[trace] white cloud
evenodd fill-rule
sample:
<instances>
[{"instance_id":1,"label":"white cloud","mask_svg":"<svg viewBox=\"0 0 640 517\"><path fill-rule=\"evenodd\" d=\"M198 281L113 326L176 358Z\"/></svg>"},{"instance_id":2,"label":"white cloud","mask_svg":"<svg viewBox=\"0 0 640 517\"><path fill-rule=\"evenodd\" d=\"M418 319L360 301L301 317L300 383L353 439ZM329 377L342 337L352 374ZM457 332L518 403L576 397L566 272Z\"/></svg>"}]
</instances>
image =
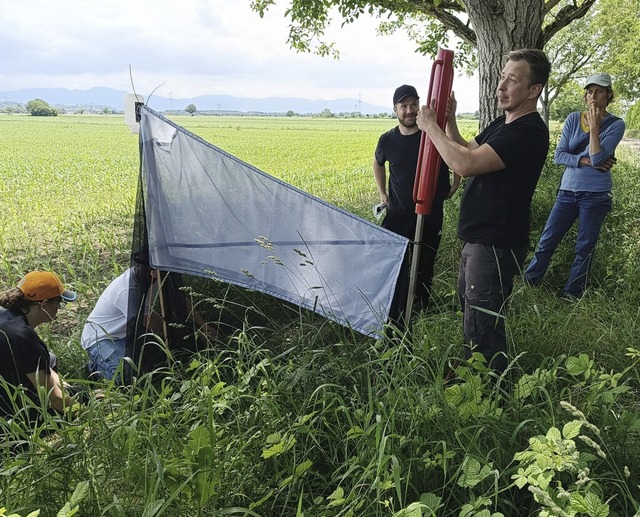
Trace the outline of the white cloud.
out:
<instances>
[{"instance_id":1,"label":"white cloud","mask_svg":"<svg viewBox=\"0 0 640 517\"><path fill-rule=\"evenodd\" d=\"M111 0L107 2L89 2L81 0L24 0L7 4L0 20L0 84L3 91L32 87L62 87L80 89L102 86L130 90L129 64L137 91L147 93L162 84L156 94L179 99L208 94L224 94L257 98L272 96L293 96L314 99L352 98L387 107L395 87L404 83L414 84L424 96L428 85L431 60L415 54L415 46L404 33L387 36L376 36L376 21L366 16L341 29L337 22L328 30L327 37L336 43L340 53L340 60L295 52L287 46L288 23L283 14L287 3L281 1L262 18L250 9L249 0ZM478 105L478 80L456 77L454 84L460 111L474 111Z\"/></svg>"}]
</instances>

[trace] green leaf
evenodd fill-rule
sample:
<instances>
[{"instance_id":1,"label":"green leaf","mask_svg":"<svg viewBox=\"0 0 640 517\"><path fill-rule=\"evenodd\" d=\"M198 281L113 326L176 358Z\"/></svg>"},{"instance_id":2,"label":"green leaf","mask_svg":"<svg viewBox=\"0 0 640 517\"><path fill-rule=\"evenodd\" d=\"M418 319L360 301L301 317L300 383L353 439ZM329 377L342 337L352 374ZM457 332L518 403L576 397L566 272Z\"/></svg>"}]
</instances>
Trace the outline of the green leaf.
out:
<instances>
[{"instance_id":1,"label":"green leaf","mask_svg":"<svg viewBox=\"0 0 640 517\"><path fill-rule=\"evenodd\" d=\"M427 494L422 494L420 498L420 502L424 505L430 510L435 513L439 509L441 505L442 498L432 493L425 493Z\"/></svg>"},{"instance_id":2,"label":"green leaf","mask_svg":"<svg viewBox=\"0 0 640 517\"><path fill-rule=\"evenodd\" d=\"M89 481L82 481L77 484L69 502L72 507L79 505L80 502L86 498L89 492Z\"/></svg>"},{"instance_id":3,"label":"green leaf","mask_svg":"<svg viewBox=\"0 0 640 517\"><path fill-rule=\"evenodd\" d=\"M562 435L566 439L572 439L578 436L580 432L582 426L582 422L575 420L568 422L563 426Z\"/></svg>"},{"instance_id":4,"label":"green leaf","mask_svg":"<svg viewBox=\"0 0 640 517\"><path fill-rule=\"evenodd\" d=\"M78 507L73 508L72 510L70 503L68 502L56 513L57 517L72 517L78 511Z\"/></svg>"},{"instance_id":5,"label":"green leaf","mask_svg":"<svg viewBox=\"0 0 640 517\"><path fill-rule=\"evenodd\" d=\"M347 433L347 438L352 438L361 436L364 434L364 430L359 426L352 426Z\"/></svg>"},{"instance_id":6,"label":"green leaf","mask_svg":"<svg viewBox=\"0 0 640 517\"><path fill-rule=\"evenodd\" d=\"M392 514L392 517L423 517L423 504L415 502L405 508L398 511Z\"/></svg>"},{"instance_id":7,"label":"green leaf","mask_svg":"<svg viewBox=\"0 0 640 517\"><path fill-rule=\"evenodd\" d=\"M530 482L529 481L529 480L525 470L521 468L519 468L517 474L513 474L511 478L516 486L521 489Z\"/></svg>"},{"instance_id":8,"label":"green leaf","mask_svg":"<svg viewBox=\"0 0 640 517\"><path fill-rule=\"evenodd\" d=\"M584 354L580 354L579 357L569 357L566 364L567 370L570 374L576 376L584 374L587 379L590 375L590 371L593 366L593 361L589 359L588 355Z\"/></svg>"},{"instance_id":9,"label":"green leaf","mask_svg":"<svg viewBox=\"0 0 640 517\"><path fill-rule=\"evenodd\" d=\"M326 498L330 501L329 506L338 506L342 505L346 501L344 498L344 491L341 487L337 487L332 494Z\"/></svg>"},{"instance_id":10,"label":"green leaf","mask_svg":"<svg viewBox=\"0 0 640 517\"><path fill-rule=\"evenodd\" d=\"M482 466L476 459L468 457L464 460L462 467L462 474L456 483L462 487L474 487L489 475L491 471L491 467L487 465Z\"/></svg>"},{"instance_id":11,"label":"green leaf","mask_svg":"<svg viewBox=\"0 0 640 517\"><path fill-rule=\"evenodd\" d=\"M266 448L263 448L262 457L266 459L271 457L280 455L289 450L295 445L296 441L295 437L290 436L286 433L282 438L282 439L270 447ZM271 435L268 439L268 443L270 438L275 435Z\"/></svg>"},{"instance_id":12,"label":"green leaf","mask_svg":"<svg viewBox=\"0 0 640 517\"><path fill-rule=\"evenodd\" d=\"M297 419L296 424L298 426L302 426L304 425L315 416L317 412L315 410L314 412L306 414L302 416Z\"/></svg>"},{"instance_id":13,"label":"green leaf","mask_svg":"<svg viewBox=\"0 0 640 517\"><path fill-rule=\"evenodd\" d=\"M570 498L571 508L581 513L585 513L592 517L608 517L610 512L609 505L602 502L598 496L592 493L587 493L584 497L580 494L572 493Z\"/></svg>"},{"instance_id":14,"label":"green leaf","mask_svg":"<svg viewBox=\"0 0 640 517\"><path fill-rule=\"evenodd\" d=\"M210 436L208 429L203 426L198 426L188 433L189 440L184 450L184 455L187 457L197 457L200 448L204 446L209 446Z\"/></svg>"},{"instance_id":15,"label":"green leaf","mask_svg":"<svg viewBox=\"0 0 640 517\"><path fill-rule=\"evenodd\" d=\"M146 504L143 512L141 517L152 517L156 516L164 504L165 500L160 498L159 500L153 501Z\"/></svg>"},{"instance_id":16,"label":"green leaf","mask_svg":"<svg viewBox=\"0 0 640 517\"><path fill-rule=\"evenodd\" d=\"M554 477L555 471L551 470L546 472L541 473L537 478L537 483L540 488L546 491Z\"/></svg>"},{"instance_id":17,"label":"green leaf","mask_svg":"<svg viewBox=\"0 0 640 517\"><path fill-rule=\"evenodd\" d=\"M551 427L548 431L546 437L546 438L551 440L554 441L561 441L562 439L561 433L560 433L559 429L555 427Z\"/></svg>"},{"instance_id":18,"label":"green leaf","mask_svg":"<svg viewBox=\"0 0 640 517\"><path fill-rule=\"evenodd\" d=\"M295 471L295 476L298 477L302 476L304 473L312 467L313 463L311 460L307 460L296 466Z\"/></svg>"},{"instance_id":19,"label":"green leaf","mask_svg":"<svg viewBox=\"0 0 640 517\"><path fill-rule=\"evenodd\" d=\"M273 497L275 491L271 490L263 497L260 500L250 503L249 508L251 510L254 508L258 507L265 503L268 500Z\"/></svg>"}]
</instances>

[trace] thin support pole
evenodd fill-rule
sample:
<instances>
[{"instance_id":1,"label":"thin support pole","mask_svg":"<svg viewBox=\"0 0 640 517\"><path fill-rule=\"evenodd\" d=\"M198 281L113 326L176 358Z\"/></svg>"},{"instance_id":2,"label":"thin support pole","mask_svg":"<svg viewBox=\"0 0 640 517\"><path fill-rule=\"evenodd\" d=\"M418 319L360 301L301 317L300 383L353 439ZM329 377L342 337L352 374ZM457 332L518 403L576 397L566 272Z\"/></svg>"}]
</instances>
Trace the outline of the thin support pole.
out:
<instances>
[{"instance_id":1,"label":"thin support pole","mask_svg":"<svg viewBox=\"0 0 640 517\"><path fill-rule=\"evenodd\" d=\"M418 271L419 267L420 253L423 232L424 220L424 216L418 213L414 243L412 249L412 262L410 271L409 284L405 316L405 321L408 328L410 324L413 302L416 289Z\"/></svg>"},{"instance_id":2,"label":"thin support pole","mask_svg":"<svg viewBox=\"0 0 640 517\"><path fill-rule=\"evenodd\" d=\"M157 280L159 287L158 295L159 297L160 313L161 315L165 346L169 349L169 337L167 321L167 312L164 297L164 287L163 283L164 279L160 270L156 270L157 274Z\"/></svg>"}]
</instances>

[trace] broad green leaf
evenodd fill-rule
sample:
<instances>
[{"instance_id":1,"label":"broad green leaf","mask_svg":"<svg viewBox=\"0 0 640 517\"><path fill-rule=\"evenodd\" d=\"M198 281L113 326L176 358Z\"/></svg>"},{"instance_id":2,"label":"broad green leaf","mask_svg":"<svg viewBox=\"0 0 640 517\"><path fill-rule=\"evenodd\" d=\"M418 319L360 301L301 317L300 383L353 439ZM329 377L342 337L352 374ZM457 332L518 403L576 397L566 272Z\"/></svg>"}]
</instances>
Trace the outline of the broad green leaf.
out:
<instances>
[{"instance_id":1,"label":"broad green leaf","mask_svg":"<svg viewBox=\"0 0 640 517\"><path fill-rule=\"evenodd\" d=\"M561 441L562 437L562 436L558 428L554 427L551 427L548 431L546 436L548 440L549 439L556 441Z\"/></svg>"},{"instance_id":2,"label":"broad green leaf","mask_svg":"<svg viewBox=\"0 0 640 517\"><path fill-rule=\"evenodd\" d=\"M512 474L511 478L516 486L521 489L522 488L529 483L529 479L525 472L525 470L521 468L519 468L517 474Z\"/></svg>"},{"instance_id":3,"label":"broad green leaf","mask_svg":"<svg viewBox=\"0 0 640 517\"><path fill-rule=\"evenodd\" d=\"M573 493L570 498L571 504L571 508L581 513L585 513L591 517L608 517L610 512L609 505L602 502L598 496L592 493L587 493L585 497L579 494Z\"/></svg>"},{"instance_id":4,"label":"broad green leaf","mask_svg":"<svg viewBox=\"0 0 640 517\"><path fill-rule=\"evenodd\" d=\"M488 476L491 471L491 467L487 465L482 466L476 459L468 457L463 461L462 473L457 482L458 485L462 487L473 487L475 486Z\"/></svg>"},{"instance_id":5,"label":"broad green leaf","mask_svg":"<svg viewBox=\"0 0 640 517\"><path fill-rule=\"evenodd\" d=\"M86 498L89 492L89 481L82 481L77 484L69 502L72 507L77 506L80 502Z\"/></svg>"},{"instance_id":6,"label":"broad green leaf","mask_svg":"<svg viewBox=\"0 0 640 517\"><path fill-rule=\"evenodd\" d=\"M344 495L344 490L340 487L338 487L331 495L326 498L330 500L329 506L339 506L345 503Z\"/></svg>"},{"instance_id":7,"label":"broad green leaf","mask_svg":"<svg viewBox=\"0 0 640 517\"><path fill-rule=\"evenodd\" d=\"M579 357L569 357L566 364L567 370L570 374L576 376L584 374L588 377L591 369L593 366L593 361L589 359L588 355L584 354L580 354Z\"/></svg>"},{"instance_id":8,"label":"broad green leaf","mask_svg":"<svg viewBox=\"0 0 640 517\"><path fill-rule=\"evenodd\" d=\"M266 459L271 457L280 455L289 450L295 445L296 441L295 437L290 436L287 434L285 434L280 441L267 448L263 448L262 457Z\"/></svg>"},{"instance_id":9,"label":"broad green leaf","mask_svg":"<svg viewBox=\"0 0 640 517\"><path fill-rule=\"evenodd\" d=\"M422 494L420 498L420 502L426 506L430 511L434 512L440 508L441 504L442 498L432 493L425 493L427 494Z\"/></svg>"},{"instance_id":10,"label":"broad green leaf","mask_svg":"<svg viewBox=\"0 0 640 517\"><path fill-rule=\"evenodd\" d=\"M312 467L313 463L311 460L306 460L295 467L295 477L299 477Z\"/></svg>"},{"instance_id":11,"label":"broad green leaf","mask_svg":"<svg viewBox=\"0 0 640 517\"><path fill-rule=\"evenodd\" d=\"M72 517L78 511L78 507L72 508L69 502L68 502L56 513L57 517Z\"/></svg>"},{"instance_id":12,"label":"broad green leaf","mask_svg":"<svg viewBox=\"0 0 640 517\"><path fill-rule=\"evenodd\" d=\"M582 426L582 422L575 420L568 422L563 426L562 435L565 439L571 439L577 437L579 434Z\"/></svg>"},{"instance_id":13,"label":"broad green leaf","mask_svg":"<svg viewBox=\"0 0 640 517\"><path fill-rule=\"evenodd\" d=\"M396 512L392 514L392 517L423 517L423 504L414 502L405 508Z\"/></svg>"},{"instance_id":14,"label":"broad green leaf","mask_svg":"<svg viewBox=\"0 0 640 517\"><path fill-rule=\"evenodd\" d=\"M210 439L210 435L208 429L203 426L198 426L189 432L189 440L187 445L185 448L185 453L188 457L189 455L193 456L197 456L198 452L202 446L209 446Z\"/></svg>"}]
</instances>

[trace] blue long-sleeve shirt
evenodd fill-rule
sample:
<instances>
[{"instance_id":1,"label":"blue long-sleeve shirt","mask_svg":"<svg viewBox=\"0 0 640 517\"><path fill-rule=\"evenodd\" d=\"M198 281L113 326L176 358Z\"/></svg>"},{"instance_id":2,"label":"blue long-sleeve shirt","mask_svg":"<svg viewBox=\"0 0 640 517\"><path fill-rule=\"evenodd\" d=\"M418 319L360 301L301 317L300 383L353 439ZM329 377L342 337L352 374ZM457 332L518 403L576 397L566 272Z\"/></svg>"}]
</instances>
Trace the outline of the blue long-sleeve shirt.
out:
<instances>
[{"instance_id":1,"label":"blue long-sleeve shirt","mask_svg":"<svg viewBox=\"0 0 640 517\"><path fill-rule=\"evenodd\" d=\"M616 148L623 136L625 128L624 121L615 115L607 114L601 123L600 138L602 150L594 154L590 154L589 143L589 134L582 129L580 121L581 112L573 112L567 118L564 124L560 140L557 146L554 158L555 163L566 166L559 189L573 191L601 192L610 191L612 187L612 180L610 171L603 171L596 168L601 165L614 154ZM587 157L591 159L592 166L579 165L580 157Z\"/></svg>"}]
</instances>

